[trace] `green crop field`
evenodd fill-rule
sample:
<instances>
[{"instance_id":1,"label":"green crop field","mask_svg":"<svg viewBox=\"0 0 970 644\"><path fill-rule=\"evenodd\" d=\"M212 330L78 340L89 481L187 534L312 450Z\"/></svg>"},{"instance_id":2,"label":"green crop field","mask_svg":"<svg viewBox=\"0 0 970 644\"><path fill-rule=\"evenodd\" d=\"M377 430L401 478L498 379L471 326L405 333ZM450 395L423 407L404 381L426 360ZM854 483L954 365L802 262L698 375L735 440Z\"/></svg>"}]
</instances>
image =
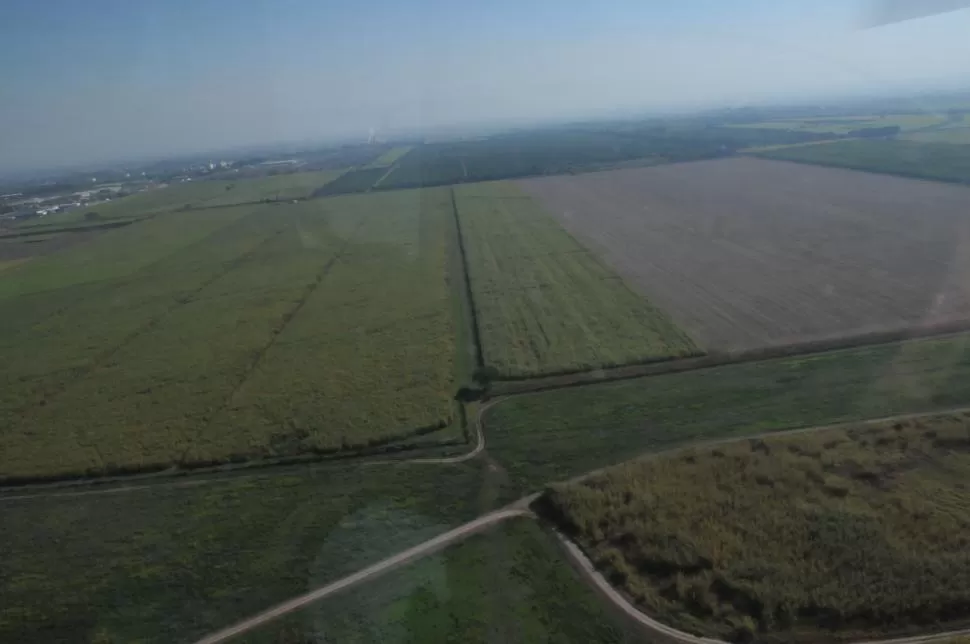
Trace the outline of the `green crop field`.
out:
<instances>
[{"instance_id":1,"label":"green crop field","mask_svg":"<svg viewBox=\"0 0 970 644\"><path fill-rule=\"evenodd\" d=\"M518 492L534 491L550 481L562 480L648 452L661 450L700 440L710 440L801 427L970 405L970 336L963 335L719 367L519 396L499 403L484 415L490 455L503 465Z\"/></svg>"},{"instance_id":2,"label":"green crop field","mask_svg":"<svg viewBox=\"0 0 970 644\"><path fill-rule=\"evenodd\" d=\"M347 171L339 177L315 191L312 196L326 196L350 193L361 193L369 191L377 181L384 177L388 171L386 167L367 167Z\"/></svg>"},{"instance_id":3,"label":"green crop field","mask_svg":"<svg viewBox=\"0 0 970 644\"><path fill-rule=\"evenodd\" d=\"M905 134L902 138L915 141L935 143L970 144L970 114L964 113L959 119L955 118L943 126L924 131L909 133Z\"/></svg>"},{"instance_id":4,"label":"green crop field","mask_svg":"<svg viewBox=\"0 0 970 644\"><path fill-rule=\"evenodd\" d=\"M620 626L608 607L578 576L564 558L555 538L529 519L516 519L455 545L440 554L419 561L351 591L314 604L288 619L273 623L241 640L247 644L280 644L284 642L336 642L354 644L389 642L431 644L458 642L471 644L488 642L601 644L642 642L642 638Z\"/></svg>"},{"instance_id":5,"label":"green crop field","mask_svg":"<svg viewBox=\"0 0 970 644\"><path fill-rule=\"evenodd\" d=\"M510 183L490 183L455 188L454 192L475 309L480 331L484 363L502 377L520 377L548 373L573 371L694 354L699 352L694 343L661 312L625 285L621 279L567 233L530 198Z\"/></svg>"},{"instance_id":6,"label":"green crop field","mask_svg":"<svg viewBox=\"0 0 970 644\"><path fill-rule=\"evenodd\" d=\"M970 182L970 147L943 143L925 143L903 140L847 140L824 144L789 147L760 152L758 156L768 158L899 175L916 178L965 183Z\"/></svg>"},{"instance_id":7,"label":"green crop field","mask_svg":"<svg viewBox=\"0 0 970 644\"><path fill-rule=\"evenodd\" d=\"M369 164L369 167L378 168L376 167L386 168L392 165L411 150L414 146L396 146L383 153L379 157Z\"/></svg>"},{"instance_id":8,"label":"green crop field","mask_svg":"<svg viewBox=\"0 0 970 644\"><path fill-rule=\"evenodd\" d=\"M857 640L965 627L970 617L970 471L970 412L920 419L737 442L643 459L610 468L578 482L552 486L544 505L578 541L591 559L647 613L691 633L746 642L805 642Z\"/></svg>"},{"instance_id":9,"label":"green crop field","mask_svg":"<svg viewBox=\"0 0 970 644\"><path fill-rule=\"evenodd\" d=\"M0 350L5 366L0 397L0 478L31 478L149 470L368 447L447 428L440 440L461 440L455 417L455 322L447 273L454 226L449 192L440 189L167 215L107 234L90 244L4 272Z\"/></svg>"},{"instance_id":10,"label":"green crop field","mask_svg":"<svg viewBox=\"0 0 970 644\"><path fill-rule=\"evenodd\" d=\"M361 468L351 465L310 466L213 482L185 479L181 488L163 484L140 490L103 495L14 500L0 497L0 642L159 642L189 642L275 604L346 575L446 531L492 508L481 504L489 492L481 464L471 463L444 468L410 467Z\"/></svg>"}]
</instances>

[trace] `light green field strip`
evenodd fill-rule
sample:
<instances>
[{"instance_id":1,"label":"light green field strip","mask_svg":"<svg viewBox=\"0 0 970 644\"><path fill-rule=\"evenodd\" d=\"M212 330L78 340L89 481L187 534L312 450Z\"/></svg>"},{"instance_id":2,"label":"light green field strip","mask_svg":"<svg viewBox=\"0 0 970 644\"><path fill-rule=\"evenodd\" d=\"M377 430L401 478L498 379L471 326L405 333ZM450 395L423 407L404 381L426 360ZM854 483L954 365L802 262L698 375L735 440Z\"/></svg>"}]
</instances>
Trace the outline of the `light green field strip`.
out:
<instances>
[{"instance_id":1,"label":"light green field strip","mask_svg":"<svg viewBox=\"0 0 970 644\"><path fill-rule=\"evenodd\" d=\"M746 124L731 126L736 127L764 129L778 129L818 133L845 134L855 129L898 126L903 131L914 130L945 123L946 118L941 115L930 113L928 114L918 114L888 115L884 117L826 117L803 119L780 120Z\"/></svg>"},{"instance_id":2,"label":"light green field strip","mask_svg":"<svg viewBox=\"0 0 970 644\"><path fill-rule=\"evenodd\" d=\"M512 184L500 182L457 187L455 193L485 364L497 370L500 375L514 377L587 369L696 353L696 345L661 312L625 285L622 280L568 234L531 199Z\"/></svg>"},{"instance_id":3,"label":"light green field strip","mask_svg":"<svg viewBox=\"0 0 970 644\"><path fill-rule=\"evenodd\" d=\"M367 166L372 168L383 167L388 167L392 165L411 150L414 146L397 146L399 147L394 147L384 153Z\"/></svg>"}]
</instances>

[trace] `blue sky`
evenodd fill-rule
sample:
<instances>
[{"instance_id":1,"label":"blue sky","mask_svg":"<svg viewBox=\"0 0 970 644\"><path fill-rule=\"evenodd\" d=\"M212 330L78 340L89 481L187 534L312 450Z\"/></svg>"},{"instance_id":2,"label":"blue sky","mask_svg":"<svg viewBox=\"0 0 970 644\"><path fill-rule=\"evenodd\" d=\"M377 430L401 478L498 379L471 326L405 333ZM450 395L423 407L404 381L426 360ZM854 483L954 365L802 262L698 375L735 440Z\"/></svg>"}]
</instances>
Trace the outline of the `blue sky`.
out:
<instances>
[{"instance_id":1,"label":"blue sky","mask_svg":"<svg viewBox=\"0 0 970 644\"><path fill-rule=\"evenodd\" d=\"M717 105L848 95L921 86L970 86L969 10L868 30L857 29L868 3L845 0L710 1L596 0L476 1L193 0L79 1L4 0L0 5L0 51L5 71L0 90L0 171L207 150L283 140L314 140L451 125L571 118L615 111L688 109Z\"/></svg>"}]
</instances>

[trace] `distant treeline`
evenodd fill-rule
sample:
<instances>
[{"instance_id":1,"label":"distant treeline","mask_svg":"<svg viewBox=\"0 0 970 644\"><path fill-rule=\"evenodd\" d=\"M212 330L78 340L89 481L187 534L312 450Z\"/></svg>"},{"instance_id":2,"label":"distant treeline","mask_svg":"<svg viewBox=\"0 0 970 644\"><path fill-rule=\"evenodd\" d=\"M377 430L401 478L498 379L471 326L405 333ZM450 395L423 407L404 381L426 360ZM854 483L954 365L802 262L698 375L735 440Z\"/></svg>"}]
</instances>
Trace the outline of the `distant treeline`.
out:
<instances>
[{"instance_id":1,"label":"distant treeline","mask_svg":"<svg viewBox=\"0 0 970 644\"><path fill-rule=\"evenodd\" d=\"M368 170L352 171L328 185L319 195L445 185L543 175L576 173L608 168L616 165L640 162L644 164L678 162L729 156L741 149L754 146L777 145L829 139L833 135L766 129L733 128L706 125L698 127L652 126L615 128L590 126L515 133L479 139L419 145L401 158L379 186L373 185L385 173Z\"/></svg>"},{"instance_id":2,"label":"distant treeline","mask_svg":"<svg viewBox=\"0 0 970 644\"><path fill-rule=\"evenodd\" d=\"M851 130L847 133L847 137L870 138L892 137L898 135L902 129L898 126L887 126L883 127L870 127Z\"/></svg>"}]
</instances>

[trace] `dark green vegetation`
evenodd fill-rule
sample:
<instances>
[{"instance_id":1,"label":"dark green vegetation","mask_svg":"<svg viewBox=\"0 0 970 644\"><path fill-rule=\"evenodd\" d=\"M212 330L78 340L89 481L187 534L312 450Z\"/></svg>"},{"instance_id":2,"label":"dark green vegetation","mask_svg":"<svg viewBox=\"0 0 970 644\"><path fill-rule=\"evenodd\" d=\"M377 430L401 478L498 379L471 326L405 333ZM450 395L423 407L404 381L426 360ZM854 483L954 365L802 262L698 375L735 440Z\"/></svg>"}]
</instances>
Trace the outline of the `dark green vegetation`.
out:
<instances>
[{"instance_id":1,"label":"dark green vegetation","mask_svg":"<svg viewBox=\"0 0 970 644\"><path fill-rule=\"evenodd\" d=\"M387 169L383 167L369 168L351 170L344 173L340 177L315 191L314 196L324 196L348 193L368 192L378 180L387 173Z\"/></svg>"},{"instance_id":2,"label":"dark green vegetation","mask_svg":"<svg viewBox=\"0 0 970 644\"><path fill-rule=\"evenodd\" d=\"M451 547L440 554L419 561L358 588L308 607L302 612L240 640L252 644L308 644L312 642L422 644L495 642L601 644L644 641L619 627L605 603L575 574L553 538L530 519L515 519Z\"/></svg>"},{"instance_id":3,"label":"dark green vegetation","mask_svg":"<svg viewBox=\"0 0 970 644\"><path fill-rule=\"evenodd\" d=\"M487 183L456 188L454 192L485 365L500 377L525 377L539 374L573 371L689 355L699 352L694 343L661 312L625 285L620 278L566 232L529 197L511 183Z\"/></svg>"},{"instance_id":4,"label":"dark green vegetation","mask_svg":"<svg viewBox=\"0 0 970 644\"><path fill-rule=\"evenodd\" d=\"M119 494L0 501L0 642L187 642L426 540L490 510L481 463L444 468L417 467L363 468L356 466L303 467L288 473L230 479L180 488L162 486Z\"/></svg>"},{"instance_id":5,"label":"dark green vegetation","mask_svg":"<svg viewBox=\"0 0 970 644\"><path fill-rule=\"evenodd\" d=\"M431 441L463 441L455 411L455 331L446 272L454 228L450 194L444 189L171 214L105 234L92 243L5 271L0 294L0 351L5 365L0 390L0 477L9 480L147 470L362 448L436 432Z\"/></svg>"},{"instance_id":6,"label":"dark green vegetation","mask_svg":"<svg viewBox=\"0 0 970 644\"><path fill-rule=\"evenodd\" d=\"M874 131L882 131L880 135L905 131L915 131L942 126L947 123L947 119L936 113L835 116L794 119L786 119L764 122L751 123L736 127L783 130L852 136L864 136Z\"/></svg>"},{"instance_id":7,"label":"dark green vegetation","mask_svg":"<svg viewBox=\"0 0 970 644\"><path fill-rule=\"evenodd\" d=\"M532 491L551 481L562 480L651 451L657 451L700 440L712 440L786 429L961 406L970 403L970 336L963 335L713 368L519 396L498 404L485 414L489 453L507 469L516 491Z\"/></svg>"},{"instance_id":8,"label":"dark green vegetation","mask_svg":"<svg viewBox=\"0 0 970 644\"><path fill-rule=\"evenodd\" d=\"M726 156L746 147L793 143L825 139L828 135L767 129L761 130L708 126L694 127L641 124L630 128L579 126L499 135L476 139L418 145L395 161L393 170L385 177L374 168L359 169L324 187L320 194L366 191L373 188L383 190L487 181L505 178L589 171L627 164L645 165Z\"/></svg>"},{"instance_id":9,"label":"dark green vegetation","mask_svg":"<svg viewBox=\"0 0 970 644\"><path fill-rule=\"evenodd\" d=\"M847 168L919 178L962 183L970 183L970 146L954 145L943 143L926 143L904 140L850 140L823 144L791 147L759 152L760 157Z\"/></svg>"},{"instance_id":10,"label":"dark green vegetation","mask_svg":"<svg viewBox=\"0 0 970 644\"><path fill-rule=\"evenodd\" d=\"M594 562L647 613L688 632L742 641L777 642L818 642L958 628L970 621L970 419L970 412L780 437L734 442L713 448L700 447L616 466L575 483L553 486L544 501L545 508L574 536Z\"/></svg>"}]
</instances>

